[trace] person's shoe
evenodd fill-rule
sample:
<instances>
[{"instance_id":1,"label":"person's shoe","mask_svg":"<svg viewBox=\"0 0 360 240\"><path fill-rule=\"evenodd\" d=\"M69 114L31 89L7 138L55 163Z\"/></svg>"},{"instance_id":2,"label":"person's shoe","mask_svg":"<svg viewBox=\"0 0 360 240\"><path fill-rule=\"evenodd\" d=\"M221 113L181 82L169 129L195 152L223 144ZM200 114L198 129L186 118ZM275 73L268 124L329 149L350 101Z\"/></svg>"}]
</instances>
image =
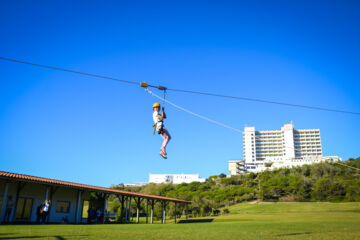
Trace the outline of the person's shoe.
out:
<instances>
[{"instance_id":1,"label":"person's shoe","mask_svg":"<svg viewBox=\"0 0 360 240\"><path fill-rule=\"evenodd\" d=\"M163 152L160 152L160 155L165 159L167 159L167 155Z\"/></svg>"}]
</instances>

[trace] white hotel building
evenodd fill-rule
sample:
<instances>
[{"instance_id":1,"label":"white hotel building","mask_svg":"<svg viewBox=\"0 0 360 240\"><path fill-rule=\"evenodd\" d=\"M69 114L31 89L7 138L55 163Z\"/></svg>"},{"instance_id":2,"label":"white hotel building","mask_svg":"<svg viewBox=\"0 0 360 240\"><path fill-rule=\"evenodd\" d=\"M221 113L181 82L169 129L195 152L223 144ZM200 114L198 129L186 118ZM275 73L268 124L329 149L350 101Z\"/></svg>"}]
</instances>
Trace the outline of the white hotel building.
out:
<instances>
[{"instance_id":1,"label":"white hotel building","mask_svg":"<svg viewBox=\"0 0 360 240\"><path fill-rule=\"evenodd\" d=\"M322 157L322 148L320 134L320 130L318 129L295 130L292 122L284 125L281 130L261 131L256 131L254 127L245 127L243 134L243 139L244 161L239 161L229 160L229 169L230 175L240 174L242 169L248 172L258 172L267 169L272 169L282 167L289 167L320 162L325 160L334 161L342 160L338 157ZM245 168L240 168L242 164Z\"/></svg>"}]
</instances>

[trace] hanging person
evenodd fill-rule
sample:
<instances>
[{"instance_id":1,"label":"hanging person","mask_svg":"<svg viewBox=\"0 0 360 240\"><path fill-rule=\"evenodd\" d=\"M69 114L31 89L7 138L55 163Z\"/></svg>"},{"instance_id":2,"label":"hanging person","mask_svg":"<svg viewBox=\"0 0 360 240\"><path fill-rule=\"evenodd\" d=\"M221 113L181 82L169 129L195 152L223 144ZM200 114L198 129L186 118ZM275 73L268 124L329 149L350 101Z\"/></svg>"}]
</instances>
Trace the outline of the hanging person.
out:
<instances>
[{"instance_id":1,"label":"hanging person","mask_svg":"<svg viewBox=\"0 0 360 240\"><path fill-rule=\"evenodd\" d=\"M166 115L163 106L162 111L160 115L160 104L158 103L154 103L153 106L153 113L154 129L163 139L163 143L160 149L160 155L165 159L167 159L166 147L171 138L170 134L164 126L163 120L166 119Z\"/></svg>"}]
</instances>

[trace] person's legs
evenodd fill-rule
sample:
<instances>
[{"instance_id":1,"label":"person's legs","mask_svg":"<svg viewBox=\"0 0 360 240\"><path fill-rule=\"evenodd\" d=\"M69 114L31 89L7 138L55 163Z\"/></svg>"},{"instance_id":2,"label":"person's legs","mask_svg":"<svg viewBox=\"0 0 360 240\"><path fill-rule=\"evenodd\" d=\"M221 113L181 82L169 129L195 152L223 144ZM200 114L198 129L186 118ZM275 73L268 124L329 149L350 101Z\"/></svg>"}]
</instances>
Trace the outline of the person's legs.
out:
<instances>
[{"instance_id":1,"label":"person's legs","mask_svg":"<svg viewBox=\"0 0 360 240\"><path fill-rule=\"evenodd\" d=\"M13 209L9 208L6 208L5 215L5 219L4 217L5 221L5 222L9 222L10 220L11 210Z\"/></svg>"},{"instance_id":2,"label":"person's legs","mask_svg":"<svg viewBox=\"0 0 360 240\"><path fill-rule=\"evenodd\" d=\"M166 154L166 147L168 143L171 139L171 137L169 133L165 127L163 127L163 130L161 136L163 139L164 140L162 145L161 150L162 151Z\"/></svg>"},{"instance_id":3,"label":"person's legs","mask_svg":"<svg viewBox=\"0 0 360 240\"><path fill-rule=\"evenodd\" d=\"M41 223L44 224L45 222L46 216L46 212L42 212L41 215Z\"/></svg>"}]
</instances>

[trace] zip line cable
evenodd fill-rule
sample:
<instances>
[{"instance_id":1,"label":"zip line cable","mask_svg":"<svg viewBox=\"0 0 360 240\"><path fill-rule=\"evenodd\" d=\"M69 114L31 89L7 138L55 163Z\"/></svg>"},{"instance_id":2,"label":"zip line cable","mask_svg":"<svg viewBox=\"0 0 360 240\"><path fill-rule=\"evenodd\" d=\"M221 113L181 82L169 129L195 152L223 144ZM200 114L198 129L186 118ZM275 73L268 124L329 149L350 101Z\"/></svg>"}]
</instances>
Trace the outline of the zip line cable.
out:
<instances>
[{"instance_id":1,"label":"zip line cable","mask_svg":"<svg viewBox=\"0 0 360 240\"><path fill-rule=\"evenodd\" d=\"M293 104L289 103L272 101L260 99L242 97L234 96L205 92L192 91L188 90L176 89L168 88L167 90L171 91L187 93L194 94L211 96L218 97L234 99L248 101L265 103L272 104L287 106L302 108L325 111L342 113L360 115L360 112L354 112L341 110L326 108L311 106L305 105Z\"/></svg>"},{"instance_id":2,"label":"zip line cable","mask_svg":"<svg viewBox=\"0 0 360 240\"><path fill-rule=\"evenodd\" d=\"M198 117L202 119L218 125L229 129L237 132L242 133L242 131L240 130L227 125L211 119L201 115L197 114L175 104L167 100L166 99L159 96L154 93L146 88L145 87L145 91L146 91L153 96L171 105L176 108L192 115Z\"/></svg>"},{"instance_id":3,"label":"zip line cable","mask_svg":"<svg viewBox=\"0 0 360 240\"><path fill-rule=\"evenodd\" d=\"M112 77L105 76L101 75L83 72L73 70L62 68L51 66L40 64L24 61L13 59L8 58L0 57L1 60L9 61L19 63L35 66L49 69L63 71L78 74L93 77L107 79L122 82L130 84L138 85L139 83L134 81L124 80Z\"/></svg>"},{"instance_id":4,"label":"zip line cable","mask_svg":"<svg viewBox=\"0 0 360 240\"><path fill-rule=\"evenodd\" d=\"M326 108L304 105L296 104L281 102L252 98L233 96L221 94L205 92L195 91L180 89L170 88L166 88L166 90L176 92L180 92L193 94L210 96L217 97L233 99L245 101L257 102L287 106L301 108L324 111L341 113L346 114L360 115L360 112L356 112L334 109ZM68 69L51 66L19 60L10 58L2 57L0 55L0 60L24 64L55 70L73 73L87 76L105 79L112 80L125 83L136 85L140 84L139 82L127 80L96 74L89 73ZM157 88L161 90L158 86L148 84L147 83L148 87Z\"/></svg>"}]
</instances>

